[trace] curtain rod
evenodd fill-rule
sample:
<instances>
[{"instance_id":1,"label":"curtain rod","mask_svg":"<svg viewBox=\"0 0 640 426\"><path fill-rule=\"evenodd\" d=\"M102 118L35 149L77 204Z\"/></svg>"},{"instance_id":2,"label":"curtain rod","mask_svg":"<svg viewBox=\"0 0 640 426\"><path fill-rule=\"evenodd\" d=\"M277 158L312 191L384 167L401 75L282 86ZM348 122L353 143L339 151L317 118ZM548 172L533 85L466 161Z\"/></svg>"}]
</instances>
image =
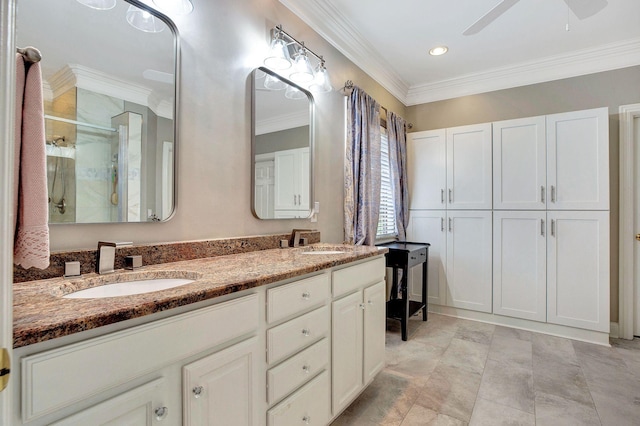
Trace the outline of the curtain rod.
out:
<instances>
[{"instance_id":1,"label":"curtain rod","mask_svg":"<svg viewBox=\"0 0 640 426\"><path fill-rule=\"evenodd\" d=\"M352 80L347 80L341 90L346 92L348 90L352 90L355 86ZM407 121L406 125L408 129L412 129L413 128L413 124ZM388 109L380 104L380 108L383 109L388 115Z\"/></svg>"}]
</instances>

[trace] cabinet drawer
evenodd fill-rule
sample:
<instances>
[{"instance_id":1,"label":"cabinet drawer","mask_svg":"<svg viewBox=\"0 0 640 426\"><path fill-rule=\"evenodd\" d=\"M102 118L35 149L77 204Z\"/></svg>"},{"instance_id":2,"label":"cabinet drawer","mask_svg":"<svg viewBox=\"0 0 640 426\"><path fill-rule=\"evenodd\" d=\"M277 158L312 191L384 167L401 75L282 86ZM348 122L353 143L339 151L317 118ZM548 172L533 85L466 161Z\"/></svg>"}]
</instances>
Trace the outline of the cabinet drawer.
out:
<instances>
[{"instance_id":1,"label":"cabinet drawer","mask_svg":"<svg viewBox=\"0 0 640 426\"><path fill-rule=\"evenodd\" d=\"M198 310L60 348L22 358L22 419L27 421L55 411L159 369L165 366L256 330L259 323L259 309L258 296L254 294Z\"/></svg>"},{"instance_id":2,"label":"cabinet drawer","mask_svg":"<svg viewBox=\"0 0 640 426\"><path fill-rule=\"evenodd\" d=\"M325 306L273 328L267 331L267 359L269 364L276 362L294 353L324 336L327 334L329 326L329 309Z\"/></svg>"},{"instance_id":3,"label":"cabinet drawer","mask_svg":"<svg viewBox=\"0 0 640 426\"><path fill-rule=\"evenodd\" d=\"M272 409L267 412L268 426L273 426L310 425L319 425L323 426L327 424L330 418L329 383L329 376L327 371L325 371L298 391Z\"/></svg>"},{"instance_id":4,"label":"cabinet drawer","mask_svg":"<svg viewBox=\"0 0 640 426\"><path fill-rule=\"evenodd\" d=\"M333 297L335 298L367 285L368 284L373 284L384 279L385 273L385 260L383 256L370 261L353 266L338 270L333 272Z\"/></svg>"},{"instance_id":5,"label":"cabinet drawer","mask_svg":"<svg viewBox=\"0 0 640 426\"><path fill-rule=\"evenodd\" d=\"M267 290L267 322L272 323L322 304L328 299L330 294L329 279L329 274L323 274Z\"/></svg>"},{"instance_id":6,"label":"cabinet drawer","mask_svg":"<svg viewBox=\"0 0 640 426\"><path fill-rule=\"evenodd\" d=\"M329 340L325 338L317 343L273 368L267 372L268 398L268 403L272 404L304 383L320 371L326 368L328 364L329 354Z\"/></svg>"}]
</instances>

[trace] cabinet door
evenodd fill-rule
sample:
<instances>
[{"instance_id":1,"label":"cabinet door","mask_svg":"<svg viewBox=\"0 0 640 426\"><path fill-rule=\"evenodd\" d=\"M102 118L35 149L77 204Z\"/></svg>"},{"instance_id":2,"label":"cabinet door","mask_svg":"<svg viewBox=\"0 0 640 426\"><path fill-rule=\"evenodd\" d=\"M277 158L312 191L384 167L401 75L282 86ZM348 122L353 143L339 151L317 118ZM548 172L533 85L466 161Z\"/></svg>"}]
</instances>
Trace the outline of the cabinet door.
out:
<instances>
[{"instance_id":1,"label":"cabinet door","mask_svg":"<svg viewBox=\"0 0 640 426\"><path fill-rule=\"evenodd\" d=\"M446 140L445 129L412 133L407 135L408 139L407 154L410 201L410 209L442 209L446 207L445 201L446 181Z\"/></svg>"},{"instance_id":2,"label":"cabinet door","mask_svg":"<svg viewBox=\"0 0 640 426\"><path fill-rule=\"evenodd\" d=\"M609 210L609 150L608 107L595 109L551 115L546 118L548 152L547 156L549 196L548 208L564 210Z\"/></svg>"},{"instance_id":3,"label":"cabinet door","mask_svg":"<svg viewBox=\"0 0 640 426\"><path fill-rule=\"evenodd\" d=\"M219 425L223 426L236 425L253 425L259 421L254 412L254 408L259 396L258 390L259 386L256 375L258 371L258 358L261 353L257 338L254 337L218 352L183 367L183 395L184 425Z\"/></svg>"},{"instance_id":4,"label":"cabinet door","mask_svg":"<svg viewBox=\"0 0 640 426\"><path fill-rule=\"evenodd\" d=\"M255 191L254 196L255 212L260 218L264 219L273 218L274 212L274 189L275 185L274 178L274 160L269 161L264 161L256 162L255 167Z\"/></svg>"},{"instance_id":5,"label":"cabinet door","mask_svg":"<svg viewBox=\"0 0 640 426\"><path fill-rule=\"evenodd\" d=\"M369 383L384 366L385 362L385 344L386 322L386 282L382 281L374 285L364 289L364 302L365 306L364 315L364 341L363 345L364 357L364 372L363 370L364 383Z\"/></svg>"},{"instance_id":6,"label":"cabinet door","mask_svg":"<svg viewBox=\"0 0 640 426\"><path fill-rule=\"evenodd\" d=\"M52 424L52 426L74 426L97 425L112 426L131 425L150 426L156 424L180 424L180 418L179 407L166 407L168 386L164 379L157 379L151 382L124 393L116 397L106 401Z\"/></svg>"},{"instance_id":7,"label":"cabinet door","mask_svg":"<svg viewBox=\"0 0 640 426\"><path fill-rule=\"evenodd\" d=\"M337 300L332 303L332 312L333 316L332 327L332 401L333 413L339 412L360 392L363 382L362 376L363 372L363 313L362 292L360 291Z\"/></svg>"},{"instance_id":8,"label":"cabinet door","mask_svg":"<svg viewBox=\"0 0 640 426\"><path fill-rule=\"evenodd\" d=\"M493 219L493 312L497 314L543 322L546 321L546 211L494 211Z\"/></svg>"},{"instance_id":9,"label":"cabinet door","mask_svg":"<svg viewBox=\"0 0 640 426\"><path fill-rule=\"evenodd\" d=\"M447 305L454 307L485 312L491 312L492 304L492 211L447 211L447 218L447 298Z\"/></svg>"},{"instance_id":10,"label":"cabinet door","mask_svg":"<svg viewBox=\"0 0 640 426\"><path fill-rule=\"evenodd\" d=\"M516 210L544 210L546 206L546 147L545 116L527 118L497 122L493 123L493 209Z\"/></svg>"},{"instance_id":11,"label":"cabinet door","mask_svg":"<svg viewBox=\"0 0 640 426\"><path fill-rule=\"evenodd\" d=\"M610 323L609 305L610 291L610 264L609 253L610 243L609 212L557 212L548 211L548 279L547 322L609 333Z\"/></svg>"},{"instance_id":12,"label":"cabinet door","mask_svg":"<svg viewBox=\"0 0 640 426\"><path fill-rule=\"evenodd\" d=\"M492 160L491 123L457 127L446 130L447 144L447 191L445 195L448 209L492 209Z\"/></svg>"},{"instance_id":13,"label":"cabinet door","mask_svg":"<svg viewBox=\"0 0 640 426\"><path fill-rule=\"evenodd\" d=\"M295 150L287 150L285 151L279 151L275 153L274 168L274 182L275 180L274 194L275 198L274 205L275 210L293 210L297 209L298 203L298 194L296 190L296 174L297 168L296 163L299 157L296 154Z\"/></svg>"},{"instance_id":14,"label":"cabinet door","mask_svg":"<svg viewBox=\"0 0 640 426\"><path fill-rule=\"evenodd\" d=\"M428 303L444 305L446 300L446 241L447 235L445 226L446 218L446 211L442 210L437 211L411 211L407 234L407 240L417 242L425 242L430 244L428 263ZM418 265L409 271L410 299L422 302L422 265Z\"/></svg>"},{"instance_id":15,"label":"cabinet door","mask_svg":"<svg viewBox=\"0 0 640 426\"><path fill-rule=\"evenodd\" d=\"M311 169L310 148L302 148L298 150L300 156L298 176L297 180L299 183L298 193L300 194L298 208L302 210L308 210L310 203L310 179Z\"/></svg>"}]
</instances>

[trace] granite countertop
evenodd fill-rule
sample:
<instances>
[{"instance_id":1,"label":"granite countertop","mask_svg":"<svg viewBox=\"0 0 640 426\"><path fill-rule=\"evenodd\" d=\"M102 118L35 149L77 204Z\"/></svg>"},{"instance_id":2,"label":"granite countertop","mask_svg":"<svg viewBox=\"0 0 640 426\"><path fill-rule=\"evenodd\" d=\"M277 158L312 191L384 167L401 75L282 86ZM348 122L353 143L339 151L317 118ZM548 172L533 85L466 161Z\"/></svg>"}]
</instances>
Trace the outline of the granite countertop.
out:
<instances>
[{"instance_id":1,"label":"granite countertop","mask_svg":"<svg viewBox=\"0 0 640 426\"><path fill-rule=\"evenodd\" d=\"M386 253L389 249L363 246L315 244L304 248L275 249L145 266L134 271L119 270L109 275L86 274L81 277L49 279L14 283L14 348L20 347L127 320L256 287ZM63 295L88 287L145 278L173 278L178 277L197 279L194 283L165 290L130 296L90 299L65 299ZM345 252L338 254L301 254L310 251L337 250Z\"/></svg>"}]
</instances>

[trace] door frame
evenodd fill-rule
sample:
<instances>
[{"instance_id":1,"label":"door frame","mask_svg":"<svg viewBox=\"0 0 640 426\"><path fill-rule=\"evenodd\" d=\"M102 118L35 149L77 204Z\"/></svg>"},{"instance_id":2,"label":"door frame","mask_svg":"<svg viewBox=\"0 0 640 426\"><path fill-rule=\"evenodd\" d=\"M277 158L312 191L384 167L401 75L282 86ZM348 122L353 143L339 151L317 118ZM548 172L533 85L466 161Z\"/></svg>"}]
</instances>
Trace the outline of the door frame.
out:
<instances>
[{"instance_id":1,"label":"door frame","mask_svg":"<svg viewBox=\"0 0 640 426\"><path fill-rule=\"evenodd\" d=\"M16 68L15 53L15 17L16 7L15 0L1 0L0 5L0 69L0 99L0 139L9 142L0 144L0 348L7 348L11 360L13 341L13 299L12 295L13 263L13 182L15 87L15 72ZM14 384L10 380L6 389L0 393L0 424L10 424L11 420L13 393ZM16 370L15 362L11 367Z\"/></svg>"},{"instance_id":2,"label":"door frame","mask_svg":"<svg viewBox=\"0 0 640 426\"><path fill-rule=\"evenodd\" d=\"M634 317L635 303L634 248L635 240L629 236L634 235L635 207L634 193L636 189L635 174L634 120L636 118L640 118L640 104L623 105L619 107L619 116L620 126L619 130L620 156L620 180L619 184L620 192L619 217L619 338L633 339L635 322Z\"/></svg>"}]
</instances>

